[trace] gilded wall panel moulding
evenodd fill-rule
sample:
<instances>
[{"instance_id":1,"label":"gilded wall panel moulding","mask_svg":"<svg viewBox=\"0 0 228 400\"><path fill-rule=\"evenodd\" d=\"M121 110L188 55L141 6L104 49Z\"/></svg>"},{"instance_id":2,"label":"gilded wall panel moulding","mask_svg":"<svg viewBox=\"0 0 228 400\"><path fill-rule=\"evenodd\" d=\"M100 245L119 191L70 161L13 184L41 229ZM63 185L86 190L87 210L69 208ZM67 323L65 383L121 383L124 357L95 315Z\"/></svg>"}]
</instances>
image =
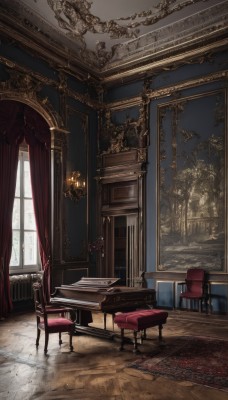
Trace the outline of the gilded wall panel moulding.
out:
<instances>
[{"instance_id":1,"label":"gilded wall panel moulding","mask_svg":"<svg viewBox=\"0 0 228 400\"><path fill-rule=\"evenodd\" d=\"M147 93L146 93L149 99L154 99L169 96L174 94L182 90L199 86L217 81L228 78L228 71L226 70L224 71L220 71L215 73L209 74L199 78L189 80L181 83L156 90L151 89L147 89Z\"/></svg>"},{"instance_id":2,"label":"gilded wall panel moulding","mask_svg":"<svg viewBox=\"0 0 228 400\"><path fill-rule=\"evenodd\" d=\"M7 67L11 68L15 68L16 66L16 64L10 60L2 56L0 56L0 63L6 66Z\"/></svg>"},{"instance_id":3,"label":"gilded wall panel moulding","mask_svg":"<svg viewBox=\"0 0 228 400\"><path fill-rule=\"evenodd\" d=\"M142 148L138 149L138 161L142 163L146 163L147 161L147 149L145 148Z\"/></svg>"},{"instance_id":4,"label":"gilded wall panel moulding","mask_svg":"<svg viewBox=\"0 0 228 400\"><path fill-rule=\"evenodd\" d=\"M140 105L142 101L142 97L140 96L135 96L135 97L119 100L105 105L105 108L111 110L109 111L114 111L121 110Z\"/></svg>"},{"instance_id":5,"label":"gilded wall panel moulding","mask_svg":"<svg viewBox=\"0 0 228 400\"><path fill-rule=\"evenodd\" d=\"M96 101L96 100L91 99L88 93L85 94L77 92L69 88L67 82L67 74L61 69L56 70L58 74L59 81L54 80L46 77L39 73L35 72L30 69L13 62L6 58L1 56L0 61L5 67L10 76L10 79L4 82L0 82L0 89L7 91L11 90L12 91L14 87L18 86L21 92L24 92L24 96L31 97L35 94L42 89L43 86L49 86L53 87L61 94L71 97L80 102L87 105L93 109L97 109L101 107L100 100ZM31 86L32 92L29 91L29 85ZM17 80L17 76L19 76L20 84ZM101 90L99 85L99 91Z\"/></svg>"},{"instance_id":6,"label":"gilded wall panel moulding","mask_svg":"<svg viewBox=\"0 0 228 400\"><path fill-rule=\"evenodd\" d=\"M51 149L61 153L66 146L66 136L68 133L68 131L66 130L60 129L57 127L52 127L51 129L50 127L51 133Z\"/></svg>"},{"instance_id":7,"label":"gilded wall panel moulding","mask_svg":"<svg viewBox=\"0 0 228 400\"><path fill-rule=\"evenodd\" d=\"M53 199L52 205L53 219L53 228L52 226L53 231L52 252L53 262L60 262L62 258L61 235L63 222L62 215L61 206L62 184L62 154L60 149L54 148L52 157L53 179L52 185ZM55 133L56 141L61 141L61 136L60 132L56 131Z\"/></svg>"},{"instance_id":8,"label":"gilded wall panel moulding","mask_svg":"<svg viewBox=\"0 0 228 400\"><path fill-rule=\"evenodd\" d=\"M150 83L152 78L146 80L145 82L144 89L141 96L137 96L133 98L121 99L123 100L110 103L105 106L109 112L129 108L135 105L139 105L142 101L142 97L145 103L149 102L154 99L169 96L186 89L199 86L217 81L228 78L228 70L223 70L194 79L190 79L187 81L182 82L178 84L165 87L161 89L150 89Z\"/></svg>"},{"instance_id":9,"label":"gilded wall panel moulding","mask_svg":"<svg viewBox=\"0 0 228 400\"><path fill-rule=\"evenodd\" d=\"M101 106L100 102L92 100L88 93L84 94L76 92L70 89L68 89L67 94L70 97L84 104L85 104L94 109L98 109L97 110L101 108Z\"/></svg>"}]
</instances>

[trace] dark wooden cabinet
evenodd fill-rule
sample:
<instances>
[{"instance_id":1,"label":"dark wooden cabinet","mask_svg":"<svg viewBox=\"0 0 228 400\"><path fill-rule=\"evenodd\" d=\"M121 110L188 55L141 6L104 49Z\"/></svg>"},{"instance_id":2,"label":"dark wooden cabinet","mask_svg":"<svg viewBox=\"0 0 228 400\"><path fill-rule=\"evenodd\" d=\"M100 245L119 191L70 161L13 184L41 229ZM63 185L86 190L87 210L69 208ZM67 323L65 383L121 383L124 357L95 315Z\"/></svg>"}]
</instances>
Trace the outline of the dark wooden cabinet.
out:
<instances>
[{"instance_id":1,"label":"dark wooden cabinet","mask_svg":"<svg viewBox=\"0 0 228 400\"><path fill-rule=\"evenodd\" d=\"M98 219L99 233L104 239L104 252L103 257L100 257L98 268L98 275L101 277L117 277L121 279L121 284L129 286L141 286L142 282L142 274L145 270L144 230L145 198L145 164L140 156L139 151L137 149L120 153L101 156L97 179L98 185Z\"/></svg>"}]
</instances>

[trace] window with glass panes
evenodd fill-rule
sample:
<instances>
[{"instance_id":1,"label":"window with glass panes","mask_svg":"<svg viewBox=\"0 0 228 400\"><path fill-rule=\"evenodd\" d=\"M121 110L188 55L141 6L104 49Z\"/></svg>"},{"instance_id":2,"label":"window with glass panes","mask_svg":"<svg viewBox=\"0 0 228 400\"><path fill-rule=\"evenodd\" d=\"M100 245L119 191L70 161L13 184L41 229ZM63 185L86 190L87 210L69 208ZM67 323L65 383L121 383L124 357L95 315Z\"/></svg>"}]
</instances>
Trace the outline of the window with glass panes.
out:
<instances>
[{"instance_id":1,"label":"window with glass panes","mask_svg":"<svg viewBox=\"0 0 228 400\"><path fill-rule=\"evenodd\" d=\"M27 272L39 269L38 247L35 217L33 204L31 182L28 152L24 151L19 151L19 157L15 195L12 224L13 233L12 244L12 251L10 263L10 272Z\"/></svg>"}]
</instances>

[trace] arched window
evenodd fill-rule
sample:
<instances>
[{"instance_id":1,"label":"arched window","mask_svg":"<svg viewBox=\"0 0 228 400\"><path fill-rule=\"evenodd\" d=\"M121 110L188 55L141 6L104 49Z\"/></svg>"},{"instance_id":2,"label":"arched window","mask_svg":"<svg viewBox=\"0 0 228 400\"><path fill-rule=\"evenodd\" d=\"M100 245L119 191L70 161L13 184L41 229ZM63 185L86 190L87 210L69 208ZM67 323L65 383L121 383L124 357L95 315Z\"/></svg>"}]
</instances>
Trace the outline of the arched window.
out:
<instances>
[{"instance_id":1,"label":"arched window","mask_svg":"<svg viewBox=\"0 0 228 400\"><path fill-rule=\"evenodd\" d=\"M31 178L34 209L38 236L39 250L42 268L44 272L43 278L44 292L47 301L49 301L50 293L50 260L51 256L50 252L51 230L50 181L51 139L49 126L39 113L27 105L16 101L2 100L0 106L0 211L0 317L6 316L11 309L12 305L10 295L9 272L9 266L11 257L12 243L12 229L13 207L15 194L19 149L20 145L24 140L28 146L30 163Z\"/></svg>"},{"instance_id":2,"label":"arched window","mask_svg":"<svg viewBox=\"0 0 228 400\"><path fill-rule=\"evenodd\" d=\"M38 248L37 230L36 228L35 213L33 204L31 180L29 156L27 146L19 149L16 186L12 222L12 250L10 262L10 273L34 272L40 269L40 260Z\"/></svg>"}]
</instances>

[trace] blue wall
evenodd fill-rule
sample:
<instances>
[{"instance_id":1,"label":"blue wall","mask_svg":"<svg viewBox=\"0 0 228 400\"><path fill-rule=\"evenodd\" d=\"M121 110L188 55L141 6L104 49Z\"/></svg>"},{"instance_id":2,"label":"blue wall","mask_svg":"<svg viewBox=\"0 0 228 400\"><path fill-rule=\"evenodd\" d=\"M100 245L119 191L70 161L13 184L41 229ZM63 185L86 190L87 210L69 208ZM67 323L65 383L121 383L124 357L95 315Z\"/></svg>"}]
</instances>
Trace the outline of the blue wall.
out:
<instances>
[{"instance_id":1,"label":"blue wall","mask_svg":"<svg viewBox=\"0 0 228 400\"><path fill-rule=\"evenodd\" d=\"M225 199L227 195L227 176L225 166L227 162L226 141L226 123L227 119L226 86L225 72L228 62L227 52L221 52L213 55L210 59L206 59L202 62L185 65L172 70L159 72L151 78L148 90L144 91L143 81L123 85L109 90L106 96L107 103L129 99L146 94L149 98L149 136L148 157L146 181L146 270L149 274L148 285L157 289L158 306L171 308L178 307L180 290L178 283L184 279L188 267L202 267L207 271L211 294L210 299L212 312L228 313L228 294L227 257L226 253L227 241L226 227L227 215ZM195 134L195 140L186 139L187 145L180 143L180 135L177 139L177 151L182 145L182 150L186 152L186 157L192 156L194 140L196 149L202 148L204 144L214 140L224 140L223 148L216 159L215 150L213 156L205 155L205 149L198 152L209 162L214 162L216 167L221 169L221 174L218 192L217 194L221 199L219 220L220 228L215 226L205 239L207 227L204 232L204 250L207 246L206 254L200 250L200 243L194 243L195 238L193 234L187 238L188 256L183 256L183 252L177 255L181 244L176 244L176 253L163 256L167 264L159 265L166 247L160 239L161 207L160 189L161 185L161 174L159 177L159 167L164 168L165 178L169 180L170 168L172 160L173 133L179 129L188 134ZM126 119L131 110L123 106L122 110L112 112L112 122L123 123L124 115ZM177 153L176 159L179 163L179 168L188 162ZM161 150L164 151L166 163L161 161ZM176 118L177 125L174 130L173 125L175 121L173 115L178 110ZM132 117L137 119L137 111ZM200 198L200 188L197 193ZM221 160L217 159L221 154ZM225 164L221 166L223 159ZM220 213L223 206L223 214ZM174 105L179 105L179 109Z\"/></svg>"},{"instance_id":2,"label":"blue wall","mask_svg":"<svg viewBox=\"0 0 228 400\"><path fill-rule=\"evenodd\" d=\"M58 223L61 228L58 232L61 249L57 249L60 255L57 265L53 266L53 271L58 270L58 275L55 283L60 284L62 279L61 274L69 268L85 265L82 275L86 273L86 268L89 268L88 242L95 240L96 235L95 212L96 183L94 178L96 174L97 119L97 113L86 101L86 97L91 98L93 102L96 98L96 92L84 82L80 81L64 72L54 68L41 58L34 56L15 42L11 43L1 40L0 52L2 59L0 66L1 97L5 97L4 83L11 85L9 91L18 93L21 89L21 100L18 96L19 101L23 101L25 91L34 101L40 104L48 102L48 109L61 120L61 128L69 133L59 134L66 139L61 158L55 162L63 164L59 172L63 176L58 177L61 186L57 188L62 194L64 175L74 170L80 170L87 179L88 189L88 196L76 204L62 195ZM23 86L23 77L29 77L37 83L37 90L32 85L30 93L28 86ZM18 78L17 83L12 84L12 74ZM71 273L70 279L74 280ZM92 199L91 203L88 199Z\"/></svg>"},{"instance_id":3,"label":"blue wall","mask_svg":"<svg viewBox=\"0 0 228 400\"><path fill-rule=\"evenodd\" d=\"M179 289L178 282L183 279L185 271L179 269L178 265L173 265L170 271L164 270L159 265L159 244L158 236L160 220L158 171L159 167L159 150L158 145L161 138L161 110L165 110L167 118L163 118L164 129L168 132L166 153L170 151L167 145L171 143L172 125L172 114L171 105L185 99L199 98L199 107L189 107L187 113L182 115L181 123L186 129L203 131L205 136L213 134L211 126L214 120L211 115L207 114L207 109L211 110L210 100L215 92L222 93L226 96L225 73L222 77L222 72L227 70L227 52L221 52L201 61L164 71L148 74L149 84L145 90L145 82L140 79L128 84L118 84L107 89L104 96L104 103L108 106L122 100L131 99L138 96L142 98L146 94L149 100L149 125L148 156L146 182L146 272L151 273L148 285L156 288L157 294L158 306L165 307L175 307L178 303ZM14 44L8 44L2 40L0 52L3 57L15 63L16 67L9 68L3 60L0 64L0 83L6 82L10 78L10 74L14 69L37 75L38 81L40 76L43 80L38 94L43 101L46 97L54 111L60 115L64 121L65 129L70 131L67 137L67 169L81 169L88 177L89 203L84 198L78 207L65 198L63 203L66 211L65 230L62 246L66 238L69 242L68 249L68 260L62 260L65 265L82 260L89 261L86 252L87 242L95 240L96 234L96 169L97 135L98 128L97 121L97 111L84 100L88 95L95 102L97 98L96 90L90 86L70 76L65 75L66 88L77 96L71 96L68 91L61 88L59 72L43 60L31 55ZM227 257L225 253L225 261L220 271L209 269L212 311L217 312L227 312L228 287L227 272ZM139 116L139 106L124 107L112 113L112 123L117 124L124 124L127 119L137 120ZM227 119L227 103L224 103L223 114L223 127ZM224 175L225 191L227 191L227 174ZM227 234L225 230L224 248L227 248ZM224 150L226 166L228 153ZM224 219L228 219L225 208L224 213ZM93 272L97 266L93 265Z\"/></svg>"}]
</instances>

